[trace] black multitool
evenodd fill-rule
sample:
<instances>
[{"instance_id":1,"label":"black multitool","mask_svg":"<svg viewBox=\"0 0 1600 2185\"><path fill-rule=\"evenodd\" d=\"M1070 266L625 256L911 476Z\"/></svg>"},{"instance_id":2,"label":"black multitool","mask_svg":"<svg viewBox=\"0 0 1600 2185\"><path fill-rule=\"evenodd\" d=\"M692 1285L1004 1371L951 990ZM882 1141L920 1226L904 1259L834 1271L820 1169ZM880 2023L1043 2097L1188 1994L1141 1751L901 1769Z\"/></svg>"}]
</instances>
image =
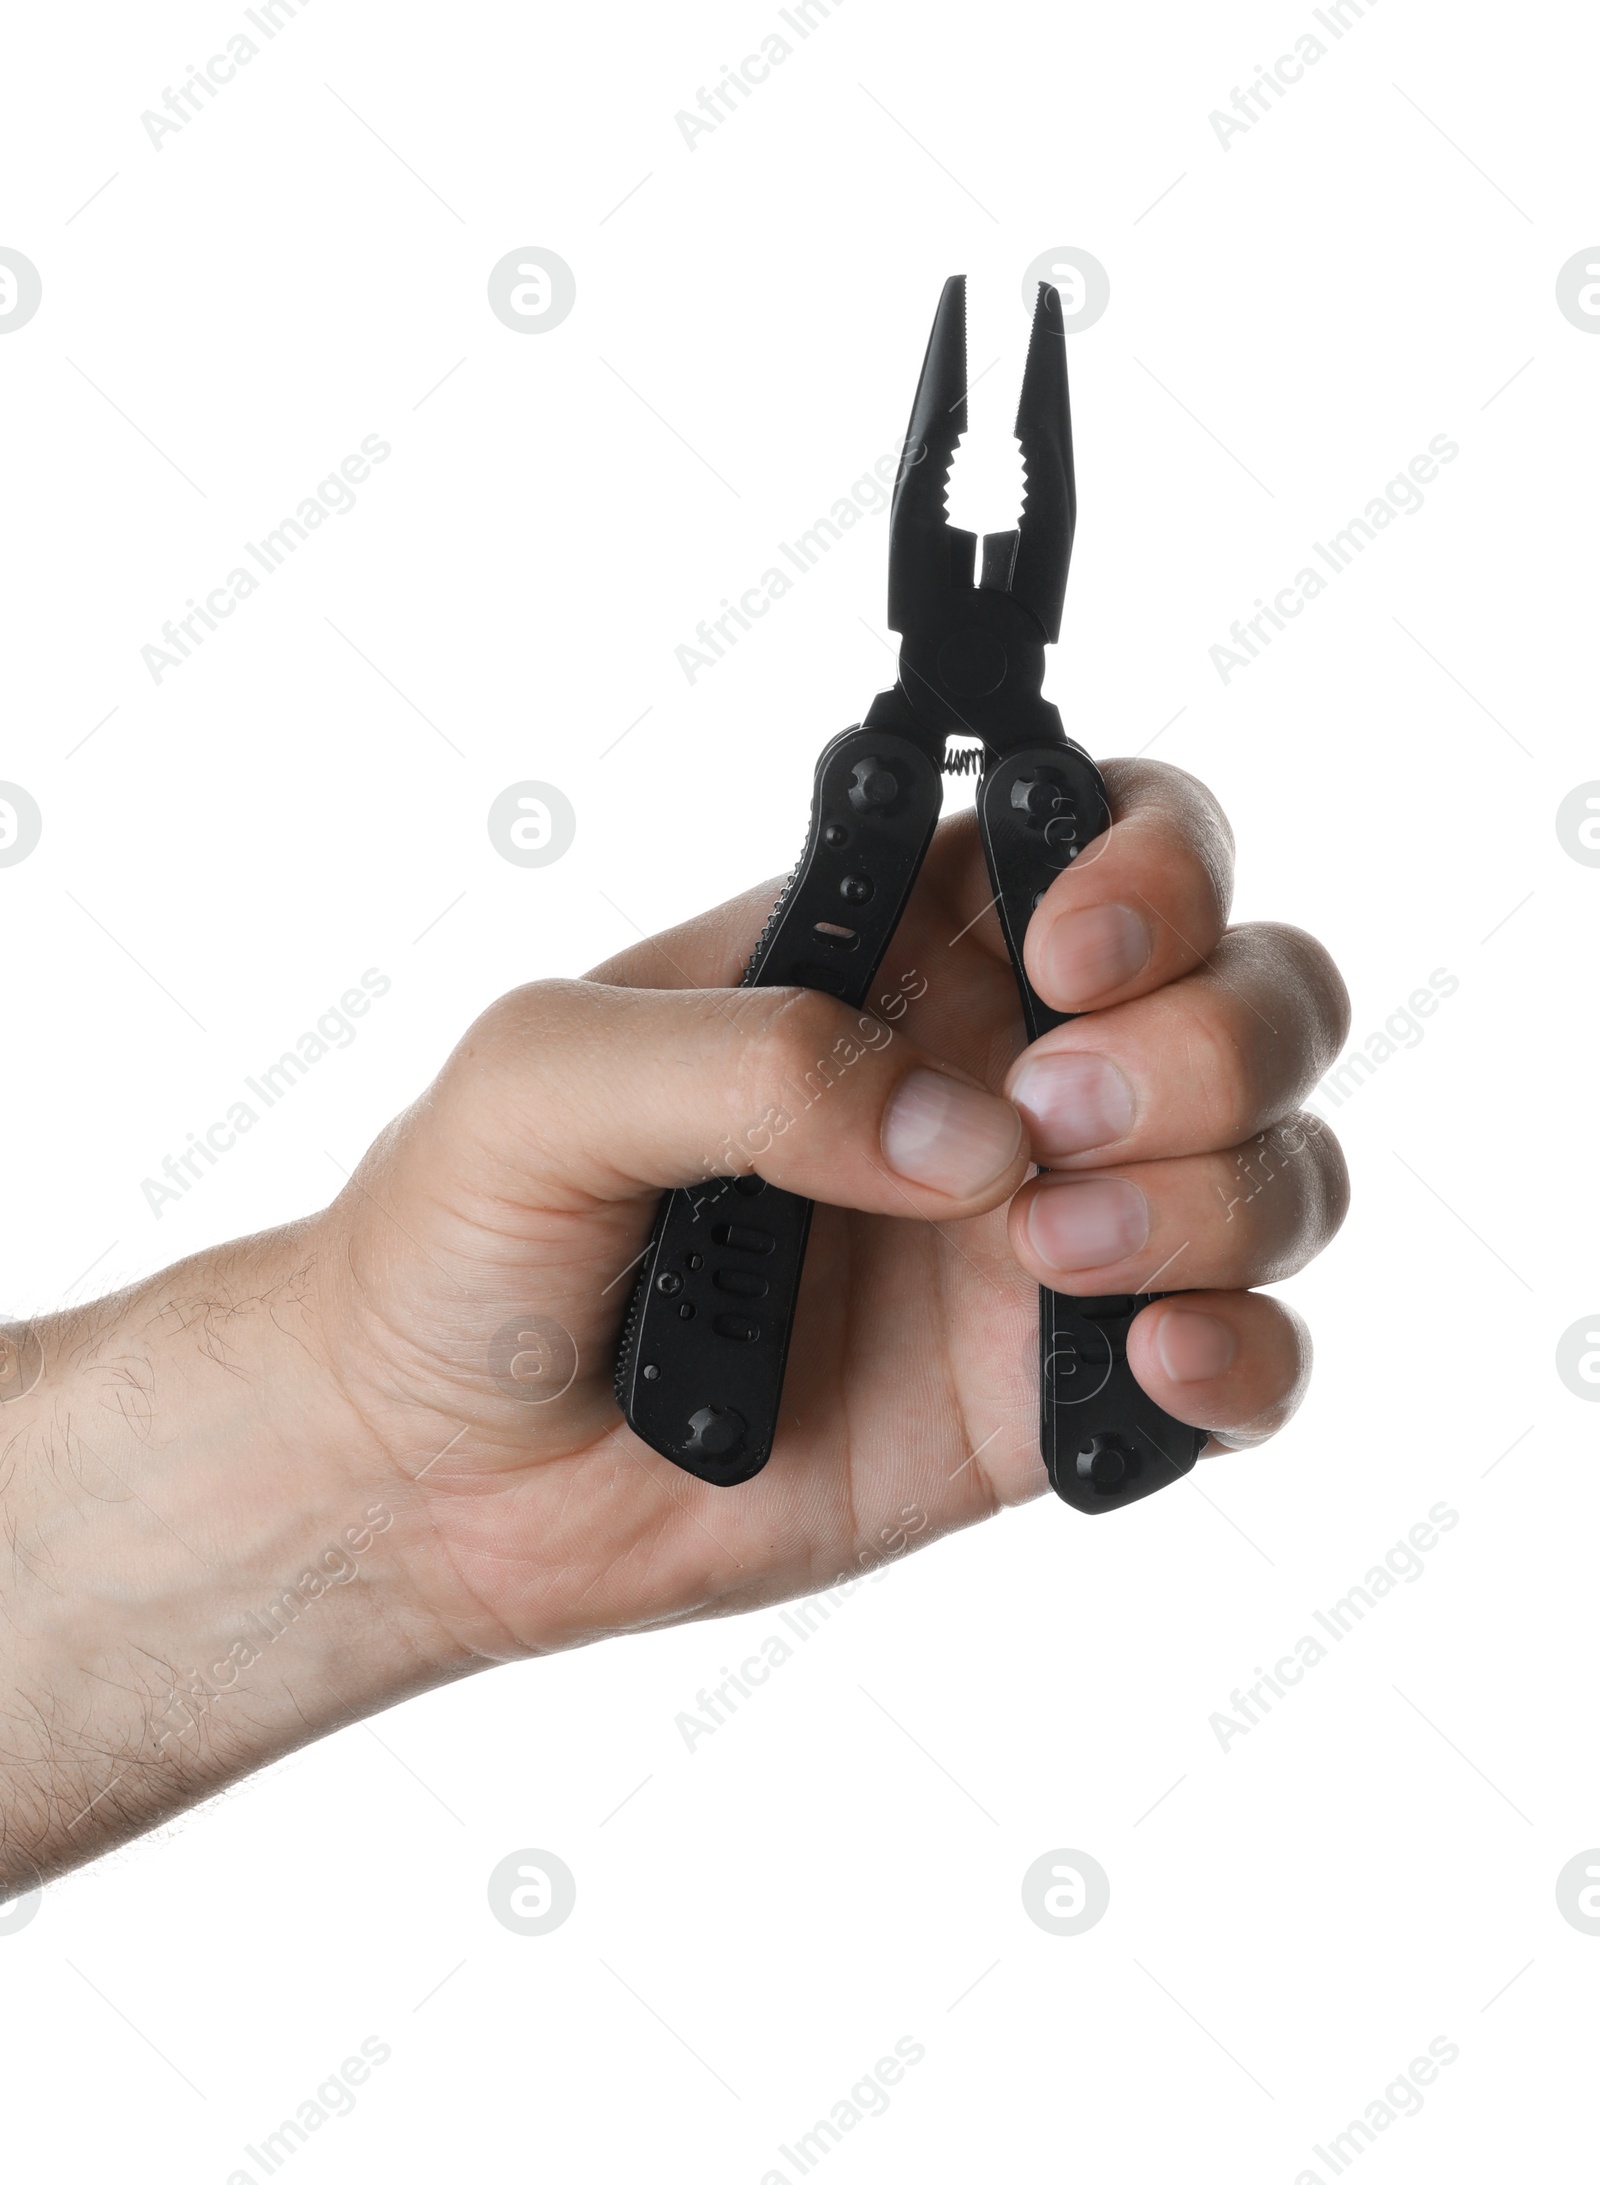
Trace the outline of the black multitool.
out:
<instances>
[{"instance_id":1,"label":"black multitool","mask_svg":"<svg viewBox=\"0 0 1600 2185\"><path fill-rule=\"evenodd\" d=\"M946 281L922 369L890 514L889 625L901 635L897 680L819 758L806 849L776 902L741 983L818 988L861 1010L919 873L941 809L943 776L982 758L975 803L994 901L1017 980L1029 1042L1066 1020L1034 992L1023 969L1024 932L1050 884L1110 822L1104 781L1041 692L1046 650L1059 636L1076 510L1063 319L1055 286L1040 284L1016 423L1026 481L1018 528L984 537L978 577L977 536L946 523L945 498L952 457L967 428L964 276ZM812 1203L744 1174L673 1190L663 1198L625 1322L616 1369L616 1397L634 1434L685 1471L720 1486L746 1482L766 1464L774 1439ZM1137 1384L1127 1361L1130 1322L1155 1293L1079 1298L1040 1291L1041 1449L1055 1493L1087 1514L1115 1509L1156 1491L1190 1470L1207 1436L1167 1415ZM949 738L971 739L971 749L946 757Z\"/></svg>"}]
</instances>

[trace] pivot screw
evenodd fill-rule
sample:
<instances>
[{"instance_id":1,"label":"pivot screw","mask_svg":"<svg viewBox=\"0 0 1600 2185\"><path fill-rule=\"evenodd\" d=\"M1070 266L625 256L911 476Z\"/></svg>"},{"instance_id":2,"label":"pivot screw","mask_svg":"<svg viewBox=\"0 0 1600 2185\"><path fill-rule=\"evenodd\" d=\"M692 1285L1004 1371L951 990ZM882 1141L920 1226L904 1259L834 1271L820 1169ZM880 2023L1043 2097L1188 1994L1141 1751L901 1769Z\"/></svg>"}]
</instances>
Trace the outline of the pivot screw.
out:
<instances>
[{"instance_id":1,"label":"pivot screw","mask_svg":"<svg viewBox=\"0 0 1600 2185\"><path fill-rule=\"evenodd\" d=\"M1113 1437L1096 1435L1078 1451L1075 1461L1075 1469L1079 1478L1093 1486L1098 1493L1107 1494L1114 1492L1126 1476L1129 1465L1127 1453Z\"/></svg>"},{"instance_id":2,"label":"pivot screw","mask_svg":"<svg viewBox=\"0 0 1600 2185\"><path fill-rule=\"evenodd\" d=\"M746 1422L738 1412L709 1404L695 1411L686 1422L691 1432L683 1453L716 1458L729 1455L743 1442L746 1432Z\"/></svg>"},{"instance_id":3,"label":"pivot screw","mask_svg":"<svg viewBox=\"0 0 1600 2185\"><path fill-rule=\"evenodd\" d=\"M853 772L853 784L848 792L849 802L858 813L887 813L899 799L900 786L896 776L880 757L870 756L856 763Z\"/></svg>"},{"instance_id":4,"label":"pivot screw","mask_svg":"<svg viewBox=\"0 0 1600 2185\"><path fill-rule=\"evenodd\" d=\"M661 1294L668 1297L675 1297L683 1290L683 1278L675 1272L665 1272L658 1277L656 1287Z\"/></svg>"},{"instance_id":5,"label":"pivot screw","mask_svg":"<svg viewBox=\"0 0 1600 2185\"><path fill-rule=\"evenodd\" d=\"M849 903L859 905L871 900L875 891L871 878L863 873L855 873L847 876L840 884L840 894Z\"/></svg>"},{"instance_id":6,"label":"pivot screw","mask_svg":"<svg viewBox=\"0 0 1600 2185\"><path fill-rule=\"evenodd\" d=\"M1050 774L1039 773L1020 776L1013 784L1010 794L1012 809L1025 813L1033 821L1046 824L1059 819L1072 820L1075 816L1075 804L1059 777Z\"/></svg>"}]
</instances>

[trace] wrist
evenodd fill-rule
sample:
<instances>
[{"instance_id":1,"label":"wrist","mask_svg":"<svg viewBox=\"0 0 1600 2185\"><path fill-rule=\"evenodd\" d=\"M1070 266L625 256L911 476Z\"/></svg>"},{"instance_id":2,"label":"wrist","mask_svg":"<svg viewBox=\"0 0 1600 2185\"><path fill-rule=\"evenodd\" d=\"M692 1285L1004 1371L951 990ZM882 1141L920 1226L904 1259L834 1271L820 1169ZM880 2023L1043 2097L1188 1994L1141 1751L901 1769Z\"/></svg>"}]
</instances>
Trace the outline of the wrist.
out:
<instances>
[{"instance_id":1,"label":"wrist","mask_svg":"<svg viewBox=\"0 0 1600 2185\"><path fill-rule=\"evenodd\" d=\"M327 1232L316 1219L201 1255L103 1303L36 1324L17 1392L0 1407L0 1518L14 1547L0 1581L0 1648L17 1705L0 1766L0 1878L14 1887L60 1870L317 1735L469 1666L411 1583L393 1469L328 1367L315 1302Z\"/></svg>"}]
</instances>

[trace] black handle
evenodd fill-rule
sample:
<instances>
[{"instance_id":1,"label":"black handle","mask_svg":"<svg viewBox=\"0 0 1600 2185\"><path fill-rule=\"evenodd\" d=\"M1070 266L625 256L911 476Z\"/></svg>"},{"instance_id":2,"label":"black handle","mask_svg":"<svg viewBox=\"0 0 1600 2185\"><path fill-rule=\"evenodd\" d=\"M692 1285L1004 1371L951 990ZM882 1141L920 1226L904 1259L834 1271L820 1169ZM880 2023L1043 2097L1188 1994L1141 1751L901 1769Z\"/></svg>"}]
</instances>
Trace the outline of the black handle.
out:
<instances>
[{"instance_id":1,"label":"black handle","mask_svg":"<svg viewBox=\"0 0 1600 2185\"><path fill-rule=\"evenodd\" d=\"M697 1477L726 1486L746 1481L765 1465L775 1433L812 1204L750 1176L718 1176L664 1195L624 1325L615 1376L615 1394L631 1429L651 1447ZM757 945L742 984L820 988L858 1009L864 1004L927 852L943 798L940 773L917 744L886 730L858 727L833 740L818 762L808 841ZM823 1056L795 1097L807 1105L848 1062ZM777 1119L752 1117L745 1150L759 1159Z\"/></svg>"},{"instance_id":2,"label":"black handle","mask_svg":"<svg viewBox=\"0 0 1600 2185\"><path fill-rule=\"evenodd\" d=\"M1207 1436L1170 1417L1139 1387L1126 1360L1127 1333L1135 1315L1159 1293L1080 1299L1040 1290L1041 1447L1052 1486L1060 1497L1089 1515L1116 1509L1158 1490L1191 1469ZM1104 783L1092 761L1077 745L1069 743L1016 753L983 775L978 800L980 830L992 887L1016 975L1030 1043L1069 1018L1043 1004L1023 970L1023 942L1029 919L1051 883L1110 822Z\"/></svg>"}]
</instances>

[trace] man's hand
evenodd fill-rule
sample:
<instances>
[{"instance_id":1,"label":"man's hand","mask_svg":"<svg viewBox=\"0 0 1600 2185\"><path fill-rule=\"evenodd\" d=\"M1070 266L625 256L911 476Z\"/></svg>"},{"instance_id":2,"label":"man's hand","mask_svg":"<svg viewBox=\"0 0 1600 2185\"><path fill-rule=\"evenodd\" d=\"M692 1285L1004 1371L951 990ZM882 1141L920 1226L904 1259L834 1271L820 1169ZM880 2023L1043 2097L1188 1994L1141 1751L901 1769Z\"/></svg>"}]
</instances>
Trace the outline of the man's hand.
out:
<instances>
[{"instance_id":1,"label":"man's hand","mask_svg":"<svg viewBox=\"0 0 1600 2185\"><path fill-rule=\"evenodd\" d=\"M1330 1131L1295 1108L1341 1047L1349 1013L1339 974L1316 942L1286 926L1227 928L1232 838L1209 793L1175 769L1129 761L1105 768L1115 824L1052 888L1028 930L1028 974L1048 1004L1085 1013L1028 1049L972 816L944 823L865 1015L812 992L734 989L776 890L771 884L630 951L585 979L508 994L473 1026L428 1093L382 1135L336 1202L313 1221L193 1263L59 1331L19 1449L36 1460L13 1497L13 1534L58 1522L51 1486L86 1477L73 1437L128 1490L95 1498L102 1529L64 1576L103 1608L56 1619L51 1653L17 1673L65 1690L78 1744L69 1783L41 1756L27 1765L38 1816L13 1833L15 1871L66 1863L340 1721L478 1665L800 1594L1046 1490L1038 1448L1036 1284L1087 1294L1182 1288L1134 1323L1129 1361L1154 1400L1226 1448L1270 1436L1300 1400L1310 1364L1302 1323L1250 1285L1287 1277L1327 1243L1345 1212L1346 1172ZM773 1457L755 1481L724 1491L685 1476L629 1434L610 1395L617 1330L663 1188L738 1170L818 1200ZM262 1598L349 1526L369 1537L311 1611L252 1652L177 1738L163 1689L224 1660ZM206 1558L202 1574L138 1515L143 1508ZM148 1605L110 1578L161 1567ZM67 1813L121 1767L87 1821Z\"/></svg>"},{"instance_id":2,"label":"man's hand","mask_svg":"<svg viewBox=\"0 0 1600 2185\"><path fill-rule=\"evenodd\" d=\"M458 1646L503 1656L764 1602L829 1583L917 1513L926 1539L1045 1490L1037 1441L1036 1283L1084 1293L1138 1291L1154 1276L1188 1291L1141 1314L1129 1346L1136 1376L1163 1407L1231 1444L1262 1439L1286 1419L1304 1387L1310 1350L1298 1319L1248 1286L1289 1275L1324 1245L1343 1217L1347 1181L1332 1135L1294 1109L1340 1048L1348 1022L1342 982L1318 944L1281 926L1225 930L1232 841L1210 795L1175 769L1130 763L1107 769L1117 823L1053 888L1029 930L1029 974L1048 1003L1086 1014L1022 1053L1018 1003L971 816L944 824L864 1018L814 992L733 990L773 897L771 885L628 952L582 982L513 992L475 1025L429 1095L380 1142L326 1220L320 1315L352 1414L401 1472L439 1455L415 1491L403 1475L381 1482L409 1514L415 1584ZM758 1479L731 1491L697 1483L633 1440L610 1396L617 1328L662 1187L737 1168L818 1200L774 1456ZM491 1340L520 1313L567 1332L545 1338L544 1370L571 1384L547 1403L522 1402L488 1367ZM1025 1184L1030 1154L1053 1173Z\"/></svg>"}]
</instances>

